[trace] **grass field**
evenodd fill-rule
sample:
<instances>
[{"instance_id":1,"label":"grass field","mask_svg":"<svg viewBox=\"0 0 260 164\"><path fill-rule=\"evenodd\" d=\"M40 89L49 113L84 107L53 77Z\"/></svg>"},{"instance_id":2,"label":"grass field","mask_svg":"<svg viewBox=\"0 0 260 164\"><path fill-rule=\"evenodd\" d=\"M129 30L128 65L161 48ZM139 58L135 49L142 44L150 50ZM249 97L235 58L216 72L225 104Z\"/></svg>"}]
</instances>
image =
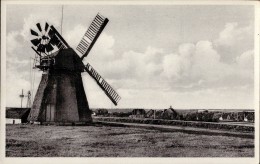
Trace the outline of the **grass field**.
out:
<instances>
[{"instance_id":1,"label":"grass field","mask_svg":"<svg viewBox=\"0 0 260 164\"><path fill-rule=\"evenodd\" d=\"M105 126L98 124L88 126L52 126L30 125L6 125L6 156L9 157L88 157L254 157L254 139L225 136L214 136L206 135L190 134L179 132L165 132L165 131L131 127L109 126Z\"/></svg>"}]
</instances>

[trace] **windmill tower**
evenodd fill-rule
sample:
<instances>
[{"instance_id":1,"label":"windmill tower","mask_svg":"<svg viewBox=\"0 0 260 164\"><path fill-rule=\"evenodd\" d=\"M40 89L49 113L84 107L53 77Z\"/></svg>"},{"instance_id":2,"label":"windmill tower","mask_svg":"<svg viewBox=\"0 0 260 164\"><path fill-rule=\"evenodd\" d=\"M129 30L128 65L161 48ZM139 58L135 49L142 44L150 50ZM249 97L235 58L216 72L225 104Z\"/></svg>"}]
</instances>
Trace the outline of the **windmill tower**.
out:
<instances>
[{"instance_id":1,"label":"windmill tower","mask_svg":"<svg viewBox=\"0 0 260 164\"><path fill-rule=\"evenodd\" d=\"M108 22L108 19L99 14L97 14L76 49L81 55L81 57L73 50L53 26L50 26L46 23L43 31L39 23L35 24L40 32L37 32L31 29L31 34L37 38L30 40L34 46L32 48L36 53L39 59L38 66L36 63L35 67L43 71L42 78L37 91L28 119L30 121L36 121L44 123L67 124L85 124L92 121L91 114L83 85L81 74L82 72L86 72L95 80L98 85L105 93L112 102L116 105L120 99L120 97L115 91L97 72L88 62L85 66L82 60L87 56L101 33Z\"/></svg>"},{"instance_id":2,"label":"windmill tower","mask_svg":"<svg viewBox=\"0 0 260 164\"><path fill-rule=\"evenodd\" d=\"M27 93L27 97L26 95L27 99L27 103L26 107L29 108L31 107L31 92L29 90Z\"/></svg>"},{"instance_id":3,"label":"windmill tower","mask_svg":"<svg viewBox=\"0 0 260 164\"><path fill-rule=\"evenodd\" d=\"M27 97L27 101L26 108L29 108L31 105L31 92L29 91L28 90L27 95L24 95L23 90L22 88L22 94L18 96L21 98L21 109L22 107L23 98Z\"/></svg>"}]
</instances>

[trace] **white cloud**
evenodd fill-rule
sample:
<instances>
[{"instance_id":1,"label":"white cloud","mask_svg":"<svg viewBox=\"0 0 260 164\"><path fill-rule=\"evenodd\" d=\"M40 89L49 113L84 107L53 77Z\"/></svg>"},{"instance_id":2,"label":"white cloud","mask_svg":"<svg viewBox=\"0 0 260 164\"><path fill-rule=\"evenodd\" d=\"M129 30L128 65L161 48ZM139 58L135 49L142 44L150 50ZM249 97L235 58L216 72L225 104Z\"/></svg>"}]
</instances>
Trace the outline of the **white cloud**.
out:
<instances>
[{"instance_id":1,"label":"white cloud","mask_svg":"<svg viewBox=\"0 0 260 164\"><path fill-rule=\"evenodd\" d=\"M239 66L243 69L250 69L252 71L254 67L254 52L253 50L249 50L245 52L244 53L237 57L236 56L236 61Z\"/></svg>"},{"instance_id":2,"label":"white cloud","mask_svg":"<svg viewBox=\"0 0 260 164\"><path fill-rule=\"evenodd\" d=\"M163 74L169 78L170 79L175 79L175 81L183 78L189 76L191 67L191 63L193 59L194 49L195 51L195 45L193 44L188 43L186 44L182 44L179 46L178 53L176 54L169 54L164 57L163 62Z\"/></svg>"},{"instance_id":3,"label":"white cloud","mask_svg":"<svg viewBox=\"0 0 260 164\"><path fill-rule=\"evenodd\" d=\"M221 57L221 61L222 60L228 63L232 63L235 62L236 57L240 56L243 52L247 51L250 49L254 49L254 24L252 23L243 26L236 22L232 22L234 23L226 23L225 27L220 33L217 39L212 42L215 46L216 50L220 53Z\"/></svg>"},{"instance_id":4,"label":"white cloud","mask_svg":"<svg viewBox=\"0 0 260 164\"><path fill-rule=\"evenodd\" d=\"M89 55L86 60L92 61L98 64L100 61L104 61L107 62L115 59L117 56L114 52L114 47L115 41L114 37L110 35L105 32L102 32L102 33L99 37L92 49Z\"/></svg>"},{"instance_id":5,"label":"white cloud","mask_svg":"<svg viewBox=\"0 0 260 164\"><path fill-rule=\"evenodd\" d=\"M221 56L218 51L214 47L212 42L208 41L200 41L195 44L189 43L181 44L176 53L167 54L161 49L149 47L143 52L129 51L120 56L112 55L112 58L105 58L106 52L113 52L113 46L109 46L104 49L108 51L98 50L103 53L93 53L93 57L89 56L87 60L91 62L101 75L103 75L106 79L113 80L115 87L119 86L124 87L129 87L142 89L143 88L156 86L160 82L165 81L164 85L157 89L168 88L176 88L176 87L189 90L198 89L204 86L204 88L213 87L221 87L221 85L228 85L229 83L233 84L242 79L248 78L248 75L244 76L245 71L238 70L240 63L227 64L221 60ZM248 55L243 54L237 61L244 60L243 58ZM113 37L106 34L110 41L113 42ZM95 60L95 57L99 58L101 60ZM236 78L228 78L234 76ZM133 80L128 83L129 80ZM105 60L104 61L102 55Z\"/></svg>"},{"instance_id":6,"label":"white cloud","mask_svg":"<svg viewBox=\"0 0 260 164\"><path fill-rule=\"evenodd\" d=\"M176 79L176 80L182 77L179 76L181 76L180 74L182 70L182 58L179 56L175 54L169 54L171 55L167 55L164 59L163 63L164 73L167 77L171 79L172 78Z\"/></svg>"},{"instance_id":7,"label":"white cloud","mask_svg":"<svg viewBox=\"0 0 260 164\"><path fill-rule=\"evenodd\" d=\"M221 77L226 75L229 71L229 66L226 64L220 61L220 56L217 51L213 48L212 43L208 41L201 41L196 44L196 48L195 53L193 59L193 63L191 75L195 77L197 77L208 80L215 80L221 78Z\"/></svg>"},{"instance_id":8,"label":"white cloud","mask_svg":"<svg viewBox=\"0 0 260 164\"><path fill-rule=\"evenodd\" d=\"M78 24L80 25L76 25L71 31L67 31L63 36L64 38L71 47L76 50L76 48L83 36L86 30L86 27L82 26L84 25Z\"/></svg>"},{"instance_id":9,"label":"white cloud","mask_svg":"<svg viewBox=\"0 0 260 164\"><path fill-rule=\"evenodd\" d=\"M231 23L226 23L225 28L224 30L220 32L219 37L216 41L215 41L217 45L231 46L245 40L248 40L250 36L252 38L250 35L254 34L252 33L253 29L253 25L251 24L248 26L244 27L240 27L238 23L237 22L233 22Z\"/></svg>"},{"instance_id":10,"label":"white cloud","mask_svg":"<svg viewBox=\"0 0 260 164\"><path fill-rule=\"evenodd\" d=\"M236 23L228 23L225 25L225 29L222 31L220 33L219 37L216 42L221 45L221 44L224 45L228 45L228 46L232 45L235 41L236 37L239 35L239 31L234 29L236 28L238 24Z\"/></svg>"},{"instance_id":11,"label":"white cloud","mask_svg":"<svg viewBox=\"0 0 260 164\"><path fill-rule=\"evenodd\" d=\"M228 71L229 73L229 66L224 63L220 62L220 56L217 51L213 48L212 43L208 41L200 41L195 44L183 44L179 46L179 50L177 54L170 54L164 57L163 66L164 70L163 74L169 78L175 81L177 80L181 80L185 79L190 81L190 83L196 83L200 80L214 80L218 79L222 76L225 76Z\"/></svg>"}]
</instances>

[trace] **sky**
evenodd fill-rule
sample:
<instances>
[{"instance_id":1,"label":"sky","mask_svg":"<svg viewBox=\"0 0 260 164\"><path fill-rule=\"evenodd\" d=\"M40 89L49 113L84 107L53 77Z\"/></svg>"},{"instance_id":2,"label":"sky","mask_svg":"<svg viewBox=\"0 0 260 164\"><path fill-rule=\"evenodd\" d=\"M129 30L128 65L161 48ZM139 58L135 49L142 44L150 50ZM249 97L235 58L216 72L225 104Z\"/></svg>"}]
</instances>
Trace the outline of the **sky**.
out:
<instances>
[{"instance_id":1,"label":"sky","mask_svg":"<svg viewBox=\"0 0 260 164\"><path fill-rule=\"evenodd\" d=\"M233 109L254 108L254 7L249 5L143 5L63 5L63 21L61 21L62 15L62 5L40 5L7 5L6 14L6 94L6 105L10 107L18 107L22 104L19 95L22 89L26 92L30 90L35 94L41 78L42 72L32 68L32 62L35 54L32 49L30 29L36 30L36 23L40 22L42 26L47 22L58 30L71 47L75 50L78 44L95 16L98 12L110 20L88 56L84 59L84 63L89 62L117 92L121 97L119 104L115 107L91 77L86 73L81 73L90 108L168 108L170 104L175 109ZM23 106L26 106L26 99L23 99Z\"/></svg>"}]
</instances>

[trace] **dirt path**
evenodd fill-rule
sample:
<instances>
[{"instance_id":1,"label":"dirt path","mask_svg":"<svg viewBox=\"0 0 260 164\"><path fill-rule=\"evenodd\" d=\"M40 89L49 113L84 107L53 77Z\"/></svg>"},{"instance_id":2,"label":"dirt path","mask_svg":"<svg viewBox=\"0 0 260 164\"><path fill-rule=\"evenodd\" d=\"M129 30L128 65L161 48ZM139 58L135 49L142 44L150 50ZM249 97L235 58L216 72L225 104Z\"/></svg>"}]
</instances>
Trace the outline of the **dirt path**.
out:
<instances>
[{"instance_id":1,"label":"dirt path","mask_svg":"<svg viewBox=\"0 0 260 164\"><path fill-rule=\"evenodd\" d=\"M250 138L254 139L254 133L250 133L236 132L224 130L217 130L201 128L185 127L175 126L159 125L147 124L129 123L114 122L100 121L96 121L96 123L98 123L106 125L122 126L131 127L135 127L151 129L155 129L163 131L176 132L181 132L193 134L197 134L212 135L219 136L217 135L227 136L231 136L243 138Z\"/></svg>"}]
</instances>

